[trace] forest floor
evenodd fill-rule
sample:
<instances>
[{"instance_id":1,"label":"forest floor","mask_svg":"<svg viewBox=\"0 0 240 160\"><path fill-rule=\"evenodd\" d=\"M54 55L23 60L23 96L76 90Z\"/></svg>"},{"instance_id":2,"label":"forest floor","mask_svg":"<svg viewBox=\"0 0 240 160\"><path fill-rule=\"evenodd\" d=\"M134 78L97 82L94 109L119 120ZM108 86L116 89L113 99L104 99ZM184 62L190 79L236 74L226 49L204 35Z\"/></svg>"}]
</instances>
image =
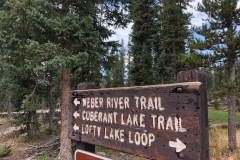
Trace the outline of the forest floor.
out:
<instances>
[{"instance_id":1,"label":"forest floor","mask_svg":"<svg viewBox=\"0 0 240 160\"><path fill-rule=\"evenodd\" d=\"M18 128L11 125L7 118L0 118L0 149L4 148L6 146L11 146L12 151L10 152L8 156L4 157L0 157L1 160L30 160L29 158L33 155L32 150L32 148L25 143L22 142L21 137L17 132Z\"/></svg>"},{"instance_id":2,"label":"forest floor","mask_svg":"<svg viewBox=\"0 0 240 160\"><path fill-rule=\"evenodd\" d=\"M37 135L37 137L30 139L32 140L27 139L27 138L26 134L20 134L17 127L15 127L11 124L7 118L0 118L0 150L6 146L11 146L11 151L8 155L4 157L0 157L0 160L57 160L58 153L59 149L59 140L58 136L55 135L51 137L45 133L44 134L46 135L40 135L42 136ZM101 147L97 147L96 150L97 154L98 154L105 157L111 158L114 160L147 160L147 159L125 153L119 152Z\"/></svg>"},{"instance_id":3,"label":"forest floor","mask_svg":"<svg viewBox=\"0 0 240 160\"><path fill-rule=\"evenodd\" d=\"M18 142L18 138L14 137L16 136L11 133L15 132L12 130L15 130L15 127L12 127L9 122L5 119L1 118L0 121L0 149L4 148L6 146L11 146L12 150L12 152L6 158L2 157L0 159L4 160L17 159L19 158L24 159L23 156L24 155L26 155L26 153L29 149L28 147Z\"/></svg>"},{"instance_id":4,"label":"forest floor","mask_svg":"<svg viewBox=\"0 0 240 160\"><path fill-rule=\"evenodd\" d=\"M56 160L58 155L59 149L59 135L50 135L45 132L40 132L34 137L30 139L27 138L26 134L20 134L19 131L13 131L18 129L11 124L7 118L0 118L0 150L6 146L11 146L12 151L10 152L8 156L0 157L0 160ZM210 154L210 160L240 160L240 146L234 154L228 150L228 142L227 129L221 128L211 128L210 126L209 132ZM118 152L113 150L107 149L101 147L97 147L96 150L97 154L110 158L114 160L147 160L144 158L138 157L126 153ZM210 125L221 122L226 122L225 118L221 118L224 120L219 120L219 117L226 117L224 116L220 116L214 112L213 116L209 116ZM240 128L237 131L237 143L239 147L240 144ZM220 113L225 115L227 113ZM213 114L211 113L211 109L209 114Z\"/></svg>"}]
</instances>

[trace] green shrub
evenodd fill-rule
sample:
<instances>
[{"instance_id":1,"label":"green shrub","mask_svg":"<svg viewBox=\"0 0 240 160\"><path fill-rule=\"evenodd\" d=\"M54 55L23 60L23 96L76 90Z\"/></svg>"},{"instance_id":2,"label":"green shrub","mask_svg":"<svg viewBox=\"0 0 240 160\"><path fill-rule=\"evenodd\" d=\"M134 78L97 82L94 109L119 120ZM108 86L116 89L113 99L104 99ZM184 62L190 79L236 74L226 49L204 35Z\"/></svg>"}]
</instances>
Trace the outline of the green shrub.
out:
<instances>
[{"instance_id":1,"label":"green shrub","mask_svg":"<svg viewBox=\"0 0 240 160\"><path fill-rule=\"evenodd\" d=\"M11 146L6 146L2 149L0 149L0 157L5 157L6 156L12 151Z\"/></svg>"},{"instance_id":2,"label":"green shrub","mask_svg":"<svg viewBox=\"0 0 240 160\"><path fill-rule=\"evenodd\" d=\"M40 156L36 159L39 160L53 160L55 159L50 157L44 156Z\"/></svg>"}]
</instances>

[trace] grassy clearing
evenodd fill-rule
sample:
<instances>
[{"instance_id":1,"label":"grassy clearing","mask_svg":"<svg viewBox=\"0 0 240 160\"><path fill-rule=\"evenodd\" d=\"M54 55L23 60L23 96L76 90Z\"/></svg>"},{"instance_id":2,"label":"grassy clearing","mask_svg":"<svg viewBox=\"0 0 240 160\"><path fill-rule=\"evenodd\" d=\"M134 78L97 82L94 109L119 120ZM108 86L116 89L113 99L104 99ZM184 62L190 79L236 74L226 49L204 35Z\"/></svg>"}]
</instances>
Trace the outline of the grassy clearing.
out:
<instances>
[{"instance_id":1,"label":"grassy clearing","mask_svg":"<svg viewBox=\"0 0 240 160\"><path fill-rule=\"evenodd\" d=\"M210 159L213 160L240 160L240 149L238 146L238 150L233 153L229 151L228 146L228 131L227 129L219 128L210 128L209 131L209 139L210 147L209 145L210 151ZM209 109L208 116L210 125L212 124L227 123L228 121L228 113L225 111L224 111ZM239 147L240 144L240 131L238 128L237 133L237 143ZM237 116L237 122L240 122L240 114L238 111Z\"/></svg>"},{"instance_id":2,"label":"grassy clearing","mask_svg":"<svg viewBox=\"0 0 240 160\"><path fill-rule=\"evenodd\" d=\"M213 160L240 160L240 148L238 148L238 150L233 153L228 150L228 133L227 129L217 128L212 128L209 130L210 148L210 159ZM239 146L240 142L240 130L238 130L237 133L237 143Z\"/></svg>"},{"instance_id":3,"label":"grassy clearing","mask_svg":"<svg viewBox=\"0 0 240 160\"><path fill-rule=\"evenodd\" d=\"M228 119L228 113L223 111L213 110L214 109L209 109L208 116L210 125L211 124L226 123L227 123ZM238 111L237 114L237 122L240 122L240 114Z\"/></svg>"}]
</instances>

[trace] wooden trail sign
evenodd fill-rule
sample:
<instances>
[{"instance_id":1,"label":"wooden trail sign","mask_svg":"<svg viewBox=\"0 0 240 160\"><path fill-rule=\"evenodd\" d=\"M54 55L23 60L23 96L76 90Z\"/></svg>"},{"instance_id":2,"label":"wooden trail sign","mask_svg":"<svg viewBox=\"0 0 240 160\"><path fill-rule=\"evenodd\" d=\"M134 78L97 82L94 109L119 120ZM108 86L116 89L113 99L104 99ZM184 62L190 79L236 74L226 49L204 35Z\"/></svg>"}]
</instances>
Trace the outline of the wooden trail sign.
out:
<instances>
[{"instance_id":1,"label":"wooden trail sign","mask_svg":"<svg viewBox=\"0 0 240 160\"><path fill-rule=\"evenodd\" d=\"M80 90L72 91L71 94L72 107L71 124L69 128L69 137L75 140L96 145L102 146L113 149L152 159L164 160L191 159L207 159L208 155L204 152L202 152L204 135L202 132L204 126L200 124L206 121L205 116L202 110L205 106L203 100L201 92L202 83L198 82L189 82L166 85L159 85L135 87L99 89Z\"/></svg>"}]
</instances>

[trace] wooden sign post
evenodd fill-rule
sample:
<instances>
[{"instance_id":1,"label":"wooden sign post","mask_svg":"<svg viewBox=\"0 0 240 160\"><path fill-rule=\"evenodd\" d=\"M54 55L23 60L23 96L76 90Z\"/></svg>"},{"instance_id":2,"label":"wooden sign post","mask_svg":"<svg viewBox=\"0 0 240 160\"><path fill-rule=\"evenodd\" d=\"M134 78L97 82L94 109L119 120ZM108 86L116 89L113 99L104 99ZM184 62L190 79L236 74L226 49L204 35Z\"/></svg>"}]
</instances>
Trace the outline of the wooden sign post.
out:
<instances>
[{"instance_id":1,"label":"wooden sign post","mask_svg":"<svg viewBox=\"0 0 240 160\"><path fill-rule=\"evenodd\" d=\"M72 107L78 107L72 114L72 126L70 126L69 135L70 138L84 143L102 146L109 148L152 159L163 160L191 159L198 160L204 160L208 159L208 153L202 149L207 145L204 141L205 135L204 131L206 131L204 124L206 120L205 117L204 108L207 107L204 101L201 82L186 82L167 85L159 85L135 87L117 88L98 89L76 90L71 92L72 98Z\"/></svg>"}]
</instances>

